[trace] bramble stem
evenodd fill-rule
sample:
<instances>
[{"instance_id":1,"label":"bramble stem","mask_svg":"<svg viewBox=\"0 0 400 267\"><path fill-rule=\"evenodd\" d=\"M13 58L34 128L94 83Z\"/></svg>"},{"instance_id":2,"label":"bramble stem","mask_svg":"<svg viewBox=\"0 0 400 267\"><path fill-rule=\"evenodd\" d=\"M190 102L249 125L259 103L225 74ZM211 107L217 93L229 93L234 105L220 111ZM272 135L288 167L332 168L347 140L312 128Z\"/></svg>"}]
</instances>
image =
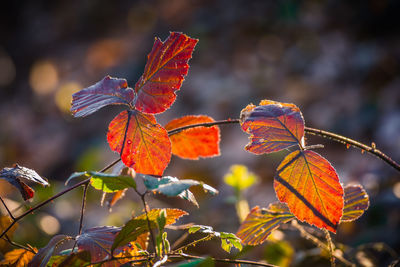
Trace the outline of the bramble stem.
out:
<instances>
[{"instance_id":1,"label":"bramble stem","mask_svg":"<svg viewBox=\"0 0 400 267\"><path fill-rule=\"evenodd\" d=\"M147 223L151 238L152 246L153 244L154 251L157 257L160 255L157 255L157 250L155 240L154 234L151 228L150 219L149 221L147 206L145 199L145 197L146 193L142 193L144 194L139 194L141 198L142 202L143 203L146 216Z\"/></svg>"},{"instance_id":2,"label":"bramble stem","mask_svg":"<svg viewBox=\"0 0 400 267\"><path fill-rule=\"evenodd\" d=\"M333 255L334 251L334 245L331 238L329 231L327 229L323 228L323 230L325 234L327 241L329 252L330 259L331 265L331 267L335 267L336 266L335 261L335 259Z\"/></svg>"},{"instance_id":3,"label":"bramble stem","mask_svg":"<svg viewBox=\"0 0 400 267\"><path fill-rule=\"evenodd\" d=\"M229 264L227 263L240 264L245 264L258 266L277 267L276 265L272 265L272 264L258 262L246 260L236 260L226 259L222 259L210 258L214 261ZM177 253L179 254L169 254L169 257L172 258L176 257L190 259L205 259L207 258L196 256L190 255L182 253Z\"/></svg>"},{"instance_id":4,"label":"bramble stem","mask_svg":"<svg viewBox=\"0 0 400 267\"><path fill-rule=\"evenodd\" d=\"M26 211L22 214L19 216L14 218L12 223L0 234L0 238L1 238L11 229L13 225L26 216L50 202L71 191L76 188L77 188L90 182L90 178L88 178L60 192L46 200L35 206ZM105 167L101 170L98 172L103 172L107 170L113 166L121 160L119 159L113 162Z\"/></svg>"},{"instance_id":5,"label":"bramble stem","mask_svg":"<svg viewBox=\"0 0 400 267\"><path fill-rule=\"evenodd\" d=\"M80 221L78 235L81 235L82 231L83 223L84 212L86 203L86 196L88 187L88 183L84 185L84 190L82 200L81 212L80 217Z\"/></svg>"},{"instance_id":6,"label":"bramble stem","mask_svg":"<svg viewBox=\"0 0 400 267\"><path fill-rule=\"evenodd\" d=\"M200 239L194 241L177 249L174 249L173 253L179 251L186 249L191 246L193 246L200 242L205 241L212 239L213 236L212 235L208 235Z\"/></svg>"},{"instance_id":7,"label":"bramble stem","mask_svg":"<svg viewBox=\"0 0 400 267\"><path fill-rule=\"evenodd\" d=\"M304 128L305 133L310 134L316 135L342 143L348 145L358 148L371 154L376 156L388 164L395 169L400 172L400 164L396 162L388 156L379 150L375 147L374 143L370 146L364 144L349 138L330 132L322 130L312 128L308 127ZM217 125L227 124L240 123L240 119L229 119L227 120L223 120L212 122L195 124L177 128L168 132L168 135L176 134L184 130L196 127L204 126L205 127L211 127Z\"/></svg>"},{"instance_id":8,"label":"bramble stem","mask_svg":"<svg viewBox=\"0 0 400 267\"><path fill-rule=\"evenodd\" d=\"M9 215L12 220L14 220L15 219L11 212L2 198L0 196L0 199L5 208Z\"/></svg>"}]
</instances>

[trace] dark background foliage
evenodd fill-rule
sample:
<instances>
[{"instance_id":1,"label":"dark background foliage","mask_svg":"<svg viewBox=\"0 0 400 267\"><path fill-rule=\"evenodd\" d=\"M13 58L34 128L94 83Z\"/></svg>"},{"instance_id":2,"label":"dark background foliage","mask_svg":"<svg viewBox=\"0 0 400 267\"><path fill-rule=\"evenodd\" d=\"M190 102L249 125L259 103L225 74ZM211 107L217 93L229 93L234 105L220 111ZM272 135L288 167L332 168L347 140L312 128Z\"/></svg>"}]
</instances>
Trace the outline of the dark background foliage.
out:
<instances>
[{"instance_id":1,"label":"dark background foliage","mask_svg":"<svg viewBox=\"0 0 400 267\"><path fill-rule=\"evenodd\" d=\"M99 169L118 157L108 149L105 135L108 124L121 108L115 107L107 108L85 119L73 119L68 111L72 93L96 82L108 74L126 79L132 88L140 76L155 37L166 38L170 31L180 31L200 40L190 64L190 71L172 108L157 118L163 124L175 117L190 114L207 114L217 119L236 118L248 103L269 99L297 104L303 112L307 126L329 130L367 143L376 142L376 147L400 161L400 21L398 17L400 2L394 0L344 1L192 1L181 0L161 1L71 1L6 1L0 10L0 167L9 166L15 162L34 169L49 180L53 187L49 189L37 188L37 199L43 199L62 188L62 182L74 171ZM149 203L154 207L169 205L183 208L192 214L186 221L212 225L216 230L235 232L239 224L233 205L225 200L233 192L221 179L232 164L244 164L261 178L259 185L248 190L246 195L250 205L265 206L276 199L272 186L273 173L286 152L264 156L256 156L242 150L248 138L236 125L222 127L221 157L197 161L189 161L173 158L165 174L206 181L221 190L221 195L211 198L199 192L200 210L182 201L157 197ZM371 207L360 220L340 227L335 239L353 247L374 242L383 242L400 253L400 174L376 158L317 137L309 137L309 143L323 143L326 149L318 151L335 166L343 183L358 182L363 184L371 198ZM42 247L53 232L46 232L46 225L60 224L54 231L76 235L80 191L63 197L39 213L26 219L16 233L16 239ZM140 206L129 197L118 204L111 213L99 205L100 193L90 191L85 227L103 224L123 224L135 212L141 212ZM21 198L2 182L0 191L14 209L18 206ZM311 246L289 231L286 236L295 250L305 250ZM251 253L268 254L268 247L264 246ZM198 250L207 253L207 246L199 246Z\"/></svg>"}]
</instances>

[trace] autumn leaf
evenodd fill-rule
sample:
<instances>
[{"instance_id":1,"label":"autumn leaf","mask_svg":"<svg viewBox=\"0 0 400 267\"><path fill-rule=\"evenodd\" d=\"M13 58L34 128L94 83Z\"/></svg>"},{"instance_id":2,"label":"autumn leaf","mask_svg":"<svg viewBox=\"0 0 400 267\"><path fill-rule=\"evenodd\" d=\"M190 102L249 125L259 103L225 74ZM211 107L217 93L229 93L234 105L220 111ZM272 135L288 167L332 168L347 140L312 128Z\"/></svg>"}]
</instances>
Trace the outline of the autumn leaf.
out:
<instances>
[{"instance_id":1,"label":"autumn leaf","mask_svg":"<svg viewBox=\"0 0 400 267\"><path fill-rule=\"evenodd\" d=\"M107 139L111 149L119 153L123 162L126 166L131 167L138 173L157 175L162 175L170 160L171 156L171 144L166 130L156 122L155 116L131 110L126 110L117 115L110 123L107 135Z\"/></svg>"},{"instance_id":2,"label":"autumn leaf","mask_svg":"<svg viewBox=\"0 0 400 267\"><path fill-rule=\"evenodd\" d=\"M113 250L130 242L140 240L141 235L150 231L149 230L147 219L149 220L151 228L157 228L157 219L159 216L162 209L151 209L147 214L143 214L132 219L126 223L116 237L111 249ZM183 210L177 209L164 209L166 214L165 221L165 225L174 224L181 216L189 214Z\"/></svg>"},{"instance_id":3,"label":"autumn leaf","mask_svg":"<svg viewBox=\"0 0 400 267\"><path fill-rule=\"evenodd\" d=\"M87 116L108 105L113 105L117 104L130 106L130 105L134 98L134 90L128 87L127 81L124 79L114 78L107 76L100 81L93 85L78 92L73 95L71 111L75 117L83 117Z\"/></svg>"},{"instance_id":4,"label":"autumn leaf","mask_svg":"<svg viewBox=\"0 0 400 267\"><path fill-rule=\"evenodd\" d=\"M176 96L175 91L179 90L189 68L188 62L192 55L194 48L198 41L197 39L193 39L184 34L175 32L171 32L169 37L163 43L160 39L156 38L151 52L148 56L144 72L138 81L135 86L135 90L137 97L135 104L136 109L146 113L155 114L163 112L170 107L175 100Z\"/></svg>"},{"instance_id":5,"label":"autumn leaf","mask_svg":"<svg viewBox=\"0 0 400 267\"><path fill-rule=\"evenodd\" d=\"M274 185L275 191L279 200L287 204L291 212L301 221L305 221L310 224L335 232L340 219L342 215L343 203L343 189L339 181L338 175L335 170L328 161L318 154L309 150L304 151L295 151L285 157L277 169L274 181Z\"/></svg>"},{"instance_id":6,"label":"autumn leaf","mask_svg":"<svg viewBox=\"0 0 400 267\"><path fill-rule=\"evenodd\" d=\"M206 127L200 126L180 131L169 136L172 144L172 152L173 154L182 158L196 160L202 157L212 157L220 155L219 143L220 141L220 132L218 126ZM211 117L203 115L190 115L175 119L174 119L165 125L165 129L169 131L182 127L196 124L214 122L214 121Z\"/></svg>"},{"instance_id":7,"label":"autumn leaf","mask_svg":"<svg viewBox=\"0 0 400 267\"><path fill-rule=\"evenodd\" d=\"M1 266L5 266L24 267L28 265L28 264L32 259L35 255L34 253L28 250L24 249L14 249L14 250L7 252L4 256L4 258L0 263ZM34 248L33 248L36 254L37 250L38 249Z\"/></svg>"},{"instance_id":8,"label":"autumn leaf","mask_svg":"<svg viewBox=\"0 0 400 267\"><path fill-rule=\"evenodd\" d=\"M304 147L304 119L298 107L293 104L283 103L266 100L261 101L259 106L249 105L241 111L240 119L240 123L242 130L250 134L250 142L246 145L245 149L252 153L259 154L275 152L285 149L298 144Z\"/></svg>"},{"instance_id":9,"label":"autumn leaf","mask_svg":"<svg viewBox=\"0 0 400 267\"><path fill-rule=\"evenodd\" d=\"M0 172L0 179L4 179L19 190L24 200L32 199L34 195L34 190L22 181L24 180L38 183L44 186L49 186L48 182L37 174L34 170L14 164L13 168L3 168Z\"/></svg>"},{"instance_id":10,"label":"autumn leaf","mask_svg":"<svg viewBox=\"0 0 400 267\"><path fill-rule=\"evenodd\" d=\"M341 222L348 222L353 221L357 219L362 216L364 212L368 209L369 205L369 199L368 195L364 189L361 185L348 185L344 187L344 202L343 215L341 218Z\"/></svg>"},{"instance_id":11,"label":"autumn leaf","mask_svg":"<svg viewBox=\"0 0 400 267\"><path fill-rule=\"evenodd\" d=\"M241 225L236 235L242 240L242 242L248 245L256 245L261 244L265 241L272 231L278 228L281 224L286 223L294 218L294 216L289 210L285 203L276 202L269 205L268 209L261 209L257 206L253 208L247 216L244 221Z\"/></svg>"},{"instance_id":12,"label":"autumn leaf","mask_svg":"<svg viewBox=\"0 0 400 267\"><path fill-rule=\"evenodd\" d=\"M12 219L8 216L0 216L0 232L2 232L12 223ZM7 247L8 249L9 244L6 240L0 239L0 252L4 253L4 251ZM11 237L17 228L18 226L18 224L14 224L9 230L7 233L7 236L11 238Z\"/></svg>"}]
</instances>

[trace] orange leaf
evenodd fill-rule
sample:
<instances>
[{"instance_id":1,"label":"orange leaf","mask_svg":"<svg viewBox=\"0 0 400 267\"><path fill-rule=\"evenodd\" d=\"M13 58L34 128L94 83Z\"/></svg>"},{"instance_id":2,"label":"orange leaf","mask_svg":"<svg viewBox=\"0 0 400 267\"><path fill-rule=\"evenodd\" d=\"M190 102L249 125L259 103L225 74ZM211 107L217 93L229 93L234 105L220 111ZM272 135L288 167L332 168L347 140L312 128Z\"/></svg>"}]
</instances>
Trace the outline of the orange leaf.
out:
<instances>
[{"instance_id":1,"label":"orange leaf","mask_svg":"<svg viewBox=\"0 0 400 267\"><path fill-rule=\"evenodd\" d=\"M182 210L178 209L166 208L166 215L167 213L166 220L166 225L174 224L176 221L176 220L185 215L188 215L188 213ZM162 209L151 209L148 213L148 217L150 221L156 221ZM146 214L142 214L136 217L134 218L136 219L146 219Z\"/></svg>"},{"instance_id":2,"label":"orange leaf","mask_svg":"<svg viewBox=\"0 0 400 267\"><path fill-rule=\"evenodd\" d=\"M193 39L181 33L171 32L169 37L163 43L160 39L156 38L152 50L147 58L147 63L143 74L135 85L135 90L137 97L135 104L135 108L146 113L155 114L163 112L170 107L175 100L176 96L175 91L179 90L189 68L188 62L192 55L194 48L198 41L197 39Z\"/></svg>"},{"instance_id":3,"label":"orange leaf","mask_svg":"<svg viewBox=\"0 0 400 267\"><path fill-rule=\"evenodd\" d=\"M172 153L182 158L191 159L199 159L199 157L211 157L220 155L219 147L220 137L220 132L218 126L206 127L202 126L188 129L172 135L170 137L172 145ZM215 122L211 117L203 115L193 116L195 115L189 115L171 121L165 125L165 129L169 131L185 126L202 123Z\"/></svg>"},{"instance_id":4,"label":"orange leaf","mask_svg":"<svg viewBox=\"0 0 400 267\"><path fill-rule=\"evenodd\" d=\"M236 235L242 240L242 242L248 245L257 245L263 243L274 229L277 229L280 225L289 221L295 217L290 212L288 208L284 203L277 202L269 205L268 209L261 209L257 206L252 209L243 222L240 227Z\"/></svg>"},{"instance_id":5,"label":"orange leaf","mask_svg":"<svg viewBox=\"0 0 400 267\"><path fill-rule=\"evenodd\" d=\"M261 101L259 106L249 105L241 111L240 119L240 123L243 130L251 135L250 138L250 142L246 145L245 149L252 153L259 154L276 152L298 144L304 145L304 121L301 113L298 107L293 104L283 103L266 100Z\"/></svg>"},{"instance_id":6,"label":"orange leaf","mask_svg":"<svg viewBox=\"0 0 400 267\"><path fill-rule=\"evenodd\" d=\"M131 167L137 172L143 174L162 175L170 160L171 156L171 144L166 130L156 122L155 116L148 114L144 114L138 111L128 110L124 110L110 122L107 135L107 139L111 149L119 153L123 162L126 166Z\"/></svg>"},{"instance_id":7,"label":"orange leaf","mask_svg":"<svg viewBox=\"0 0 400 267\"><path fill-rule=\"evenodd\" d=\"M364 212L368 209L369 205L369 196L361 185L348 185L344 187L344 202L343 215L341 218L341 222L348 222L353 221L357 219L362 216Z\"/></svg>"},{"instance_id":8,"label":"orange leaf","mask_svg":"<svg viewBox=\"0 0 400 267\"><path fill-rule=\"evenodd\" d=\"M318 154L312 151L307 150L305 151L295 151L285 157L277 169L277 174L275 175L274 186L277 195L280 201L288 204L290 211L300 220L316 226L322 228L335 232L342 214L344 204L343 199L343 189L339 181L338 175L335 170L328 161Z\"/></svg>"},{"instance_id":9,"label":"orange leaf","mask_svg":"<svg viewBox=\"0 0 400 267\"><path fill-rule=\"evenodd\" d=\"M35 254L30 251L23 249L15 249L6 253L4 256L4 258L0 263L1 266L5 266L24 267L28 265L28 264L32 259L35 255ZM37 252L37 248L33 248L35 252Z\"/></svg>"},{"instance_id":10,"label":"orange leaf","mask_svg":"<svg viewBox=\"0 0 400 267\"><path fill-rule=\"evenodd\" d=\"M8 216L0 216L0 231L3 232L12 222L11 218ZM4 252L5 249L8 248L9 244L6 240L0 239L0 252ZM14 224L7 233L7 236L11 238L18 226L18 224Z\"/></svg>"}]
</instances>

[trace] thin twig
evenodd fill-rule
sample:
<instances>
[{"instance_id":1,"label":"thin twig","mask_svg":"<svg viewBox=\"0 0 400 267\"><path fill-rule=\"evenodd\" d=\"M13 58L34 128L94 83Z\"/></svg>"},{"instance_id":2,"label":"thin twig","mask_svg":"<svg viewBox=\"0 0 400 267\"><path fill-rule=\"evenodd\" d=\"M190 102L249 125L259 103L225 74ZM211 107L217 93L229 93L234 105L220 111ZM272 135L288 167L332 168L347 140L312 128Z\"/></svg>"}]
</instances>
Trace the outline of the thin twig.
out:
<instances>
[{"instance_id":1,"label":"thin twig","mask_svg":"<svg viewBox=\"0 0 400 267\"><path fill-rule=\"evenodd\" d=\"M80 221L78 235L81 235L82 231L83 223L84 212L86 203L86 196L89 183L88 185L88 183L84 185L84 190L82 199L82 203L80 217Z\"/></svg>"},{"instance_id":2,"label":"thin twig","mask_svg":"<svg viewBox=\"0 0 400 267\"><path fill-rule=\"evenodd\" d=\"M158 257L157 252L155 240L154 234L151 228L150 219L149 221L147 206L145 199L145 197L146 193L142 194L140 194L141 199L144 206L144 208L146 216L147 223L151 238L150 238L155 252L157 257Z\"/></svg>"},{"instance_id":3,"label":"thin twig","mask_svg":"<svg viewBox=\"0 0 400 267\"><path fill-rule=\"evenodd\" d=\"M2 198L0 196L0 199L5 208L12 220L16 220L15 219L8 207Z\"/></svg>"},{"instance_id":4,"label":"thin twig","mask_svg":"<svg viewBox=\"0 0 400 267\"><path fill-rule=\"evenodd\" d=\"M188 248L197 244L198 243L212 239L213 236L212 235L208 235L200 239L196 240L195 240L192 242L179 248L174 250L173 252L175 252L187 249Z\"/></svg>"},{"instance_id":5,"label":"thin twig","mask_svg":"<svg viewBox=\"0 0 400 267\"><path fill-rule=\"evenodd\" d=\"M26 216L32 213L36 210L40 208L50 202L73 190L74 189L86 184L90 183L90 178L88 178L60 192L46 200L35 206L26 211L22 214L19 216L14 218L13 222L0 234L0 238L4 236L17 222ZM117 160L113 162L98 172L103 172L107 170L113 166L121 160L117 158Z\"/></svg>"},{"instance_id":6,"label":"thin twig","mask_svg":"<svg viewBox=\"0 0 400 267\"><path fill-rule=\"evenodd\" d=\"M33 253L36 254L36 252L30 247L25 246L17 243L13 241L9 238L7 234L5 234L5 236L1 238L6 241L12 245L19 248L24 249Z\"/></svg>"},{"instance_id":7,"label":"thin twig","mask_svg":"<svg viewBox=\"0 0 400 267\"><path fill-rule=\"evenodd\" d=\"M330 257L331 267L335 267L336 266L335 261L335 259L333 255L334 251L334 245L331 238L329 231L327 229L323 228L323 230L325 234L327 241L329 253Z\"/></svg>"},{"instance_id":8,"label":"thin twig","mask_svg":"<svg viewBox=\"0 0 400 267\"><path fill-rule=\"evenodd\" d=\"M238 260L228 259L224 259L210 258L214 261L229 264L227 263L240 264L245 264L259 266L276 267L278 266L274 265L266 263L252 261L246 260ZM178 253L180 254L169 254L169 257L172 258L177 257L189 259L207 259L203 257L190 255L182 253Z\"/></svg>"},{"instance_id":9,"label":"thin twig","mask_svg":"<svg viewBox=\"0 0 400 267\"><path fill-rule=\"evenodd\" d=\"M304 227L299 224L298 223L296 220L293 220L291 224L293 227L300 231L301 236L302 236L308 240L312 241L313 243L322 249L328 251L329 253L329 248L326 244L310 233L304 229ZM348 266L354 266L356 265L346 259L336 250L335 249L332 253L333 256Z\"/></svg>"},{"instance_id":10,"label":"thin twig","mask_svg":"<svg viewBox=\"0 0 400 267\"><path fill-rule=\"evenodd\" d=\"M392 159L381 151L377 149L374 143L370 146L361 143L349 138L330 132L322 130L306 127L305 128L305 132L311 134L318 135L325 138L331 139L335 141L361 149L363 151L367 152L376 156L384 161L398 171L400 171L400 164L399 164Z\"/></svg>"},{"instance_id":11,"label":"thin twig","mask_svg":"<svg viewBox=\"0 0 400 267\"><path fill-rule=\"evenodd\" d=\"M341 135L326 131L309 127L305 127L304 130L306 133L316 135L342 143L351 146L355 147L374 155L381 159L392 167L398 171L400 171L400 164L395 161L381 151L377 149L374 143L370 146L364 144L357 141ZM240 119L229 119L227 120L223 120L212 122L195 124L177 128L168 132L169 136L170 135L176 134L184 130L196 127L204 126L205 127L211 127L216 125L229 124L240 123Z\"/></svg>"}]
</instances>

